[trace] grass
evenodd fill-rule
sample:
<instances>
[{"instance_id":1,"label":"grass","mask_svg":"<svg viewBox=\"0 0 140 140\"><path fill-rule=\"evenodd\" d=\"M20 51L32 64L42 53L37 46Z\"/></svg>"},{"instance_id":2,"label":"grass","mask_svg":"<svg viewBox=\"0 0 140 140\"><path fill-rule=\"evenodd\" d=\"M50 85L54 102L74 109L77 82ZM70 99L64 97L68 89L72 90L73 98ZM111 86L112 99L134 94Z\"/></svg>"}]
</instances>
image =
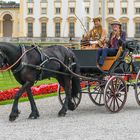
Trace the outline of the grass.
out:
<instances>
[{"instance_id":1,"label":"grass","mask_svg":"<svg viewBox=\"0 0 140 140\"><path fill-rule=\"evenodd\" d=\"M0 90L5 90L17 87L20 87L21 86L15 79L12 73L6 72L2 73L0 73ZM35 84L35 86L39 85L44 84L56 83L58 81L56 79L52 78L49 80L48 79L39 81Z\"/></svg>"},{"instance_id":2,"label":"grass","mask_svg":"<svg viewBox=\"0 0 140 140\"><path fill-rule=\"evenodd\" d=\"M21 86L15 79L12 73L8 72L3 72L5 73L0 73L0 90L5 90L17 87L20 87ZM57 81L56 79L52 78L50 80L46 79L46 80L39 81L33 86L42 85L40 84L45 84L56 83ZM52 93L50 94L37 95L33 97L36 99L40 99L50 97L55 96L58 94L56 93ZM13 100L8 100L4 101L0 101L0 105L4 105L13 103ZM28 101L28 100L27 96L26 98L22 98L18 101L23 102Z\"/></svg>"}]
</instances>

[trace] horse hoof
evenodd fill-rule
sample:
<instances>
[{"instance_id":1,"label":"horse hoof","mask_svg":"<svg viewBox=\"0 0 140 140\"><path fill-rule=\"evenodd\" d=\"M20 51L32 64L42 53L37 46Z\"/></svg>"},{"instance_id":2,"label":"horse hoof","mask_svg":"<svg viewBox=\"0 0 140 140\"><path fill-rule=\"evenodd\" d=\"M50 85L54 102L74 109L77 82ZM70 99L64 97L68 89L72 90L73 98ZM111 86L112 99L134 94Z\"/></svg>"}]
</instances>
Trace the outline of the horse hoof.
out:
<instances>
[{"instance_id":1,"label":"horse hoof","mask_svg":"<svg viewBox=\"0 0 140 140\"><path fill-rule=\"evenodd\" d=\"M12 122L15 121L17 117L18 119L18 113L12 113L11 115L10 113L9 120L10 121Z\"/></svg>"},{"instance_id":2,"label":"horse hoof","mask_svg":"<svg viewBox=\"0 0 140 140\"><path fill-rule=\"evenodd\" d=\"M39 113L31 113L28 118L29 119L36 119L40 116Z\"/></svg>"},{"instance_id":3,"label":"horse hoof","mask_svg":"<svg viewBox=\"0 0 140 140\"><path fill-rule=\"evenodd\" d=\"M69 103L68 105L68 109L72 111L74 111L76 107L75 107L74 103Z\"/></svg>"},{"instance_id":4,"label":"horse hoof","mask_svg":"<svg viewBox=\"0 0 140 140\"><path fill-rule=\"evenodd\" d=\"M65 117L66 113L67 112L63 112L61 110L58 114L59 117Z\"/></svg>"}]
</instances>

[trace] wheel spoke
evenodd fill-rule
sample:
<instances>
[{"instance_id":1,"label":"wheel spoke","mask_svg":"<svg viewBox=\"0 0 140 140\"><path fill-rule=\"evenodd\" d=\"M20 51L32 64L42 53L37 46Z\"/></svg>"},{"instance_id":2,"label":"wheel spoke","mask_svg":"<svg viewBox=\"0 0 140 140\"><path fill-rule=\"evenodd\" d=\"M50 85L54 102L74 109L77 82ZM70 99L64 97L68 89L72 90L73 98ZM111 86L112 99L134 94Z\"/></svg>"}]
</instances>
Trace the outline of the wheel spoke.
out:
<instances>
[{"instance_id":1,"label":"wheel spoke","mask_svg":"<svg viewBox=\"0 0 140 140\"><path fill-rule=\"evenodd\" d=\"M121 100L122 104L124 102L118 97L117 97L120 102Z\"/></svg>"},{"instance_id":2,"label":"wheel spoke","mask_svg":"<svg viewBox=\"0 0 140 140\"><path fill-rule=\"evenodd\" d=\"M92 102L99 106L103 106L104 105L103 98L102 93L103 95L102 91L101 87L102 89L101 85L102 87L101 83L97 82L95 82L97 83L93 85L95 86L89 86L88 93L89 91L89 96Z\"/></svg>"},{"instance_id":3,"label":"wheel spoke","mask_svg":"<svg viewBox=\"0 0 140 140\"><path fill-rule=\"evenodd\" d=\"M76 107L77 104L75 100L75 98L73 98L73 100Z\"/></svg>"},{"instance_id":4,"label":"wheel spoke","mask_svg":"<svg viewBox=\"0 0 140 140\"><path fill-rule=\"evenodd\" d=\"M111 85L113 93L115 92L115 90L113 80L111 81Z\"/></svg>"},{"instance_id":5,"label":"wheel spoke","mask_svg":"<svg viewBox=\"0 0 140 140\"><path fill-rule=\"evenodd\" d=\"M108 96L110 95L106 94L108 97L107 104L109 102L112 97L113 96Z\"/></svg>"},{"instance_id":6,"label":"wheel spoke","mask_svg":"<svg viewBox=\"0 0 140 140\"><path fill-rule=\"evenodd\" d=\"M97 98L99 94L97 94L95 98L95 102Z\"/></svg>"},{"instance_id":7,"label":"wheel spoke","mask_svg":"<svg viewBox=\"0 0 140 140\"><path fill-rule=\"evenodd\" d=\"M118 80L118 78L116 78L115 85L115 91L116 91Z\"/></svg>"},{"instance_id":8,"label":"wheel spoke","mask_svg":"<svg viewBox=\"0 0 140 140\"><path fill-rule=\"evenodd\" d=\"M114 99L113 100L113 96L109 107L110 109L112 104L112 103Z\"/></svg>"},{"instance_id":9,"label":"wheel spoke","mask_svg":"<svg viewBox=\"0 0 140 140\"><path fill-rule=\"evenodd\" d=\"M121 83L119 83L119 84L116 90L117 90L117 94L118 93L121 85Z\"/></svg>"},{"instance_id":10,"label":"wheel spoke","mask_svg":"<svg viewBox=\"0 0 140 140\"><path fill-rule=\"evenodd\" d=\"M118 93L122 91L124 88L125 90L125 86L121 88L118 92Z\"/></svg>"},{"instance_id":11,"label":"wheel spoke","mask_svg":"<svg viewBox=\"0 0 140 140\"><path fill-rule=\"evenodd\" d=\"M61 104L63 106L66 98L66 94L62 94L66 92L63 91L59 89L61 88L59 88L58 93L58 97ZM72 97L71 100L75 106L75 108L78 106L81 100L81 96L82 96L81 92L78 92L78 95L76 97ZM81 88L80 91L82 90Z\"/></svg>"},{"instance_id":12,"label":"wheel spoke","mask_svg":"<svg viewBox=\"0 0 140 140\"><path fill-rule=\"evenodd\" d=\"M114 102L113 103L113 111L115 111L115 98L113 98Z\"/></svg>"},{"instance_id":13,"label":"wheel spoke","mask_svg":"<svg viewBox=\"0 0 140 140\"><path fill-rule=\"evenodd\" d=\"M118 110L119 108L119 104L117 98L115 98L117 104Z\"/></svg>"},{"instance_id":14,"label":"wheel spoke","mask_svg":"<svg viewBox=\"0 0 140 140\"><path fill-rule=\"evenodd\" d=\"M112 93L113 93L113 92L112 88L108 86L108 87Z\"/></svg>"},{"instance_id":15,"label":"wheel spoke","mask_svg":"<svg viewBox=\"0 0 140 140\"><path fill-rule=\"evenodd\" d=\"M101 103L101 99L102 95L101 93L99 99L99 105Z\"/></svg>"}]
</instances>

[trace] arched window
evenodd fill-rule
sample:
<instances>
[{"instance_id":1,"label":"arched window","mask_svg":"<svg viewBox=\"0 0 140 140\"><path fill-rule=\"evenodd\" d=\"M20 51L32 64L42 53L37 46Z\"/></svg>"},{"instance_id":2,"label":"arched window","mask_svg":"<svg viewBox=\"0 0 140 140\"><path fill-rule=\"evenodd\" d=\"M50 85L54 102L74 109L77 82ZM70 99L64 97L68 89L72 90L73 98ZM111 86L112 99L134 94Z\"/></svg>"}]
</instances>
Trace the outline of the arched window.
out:
<instances>
[{"instance_id":1,"label":"arched window","mask_svg":"<svg viewBox=\"0 0 140 140\"><path fill-rule=\"evenodd\" d=\"M28 17L26 18L27 24L27 37L33 37L33 30L34 18L30 17Z\"/></svg>"},{"instance_id":2,"label":"arched window","mask_svg":"<svg viewBox=\"0 0 140 140\"><path fill-rule=\"evenodd\" d=\"M140 35L140 22L136 22L135 25L135 34Z\"/></svg>"},{"instance_id":3,"label":"arched window","mask_svg":"<svg viewBox=\"0 0 140 140\"><path fill-rule=\"evenodd\" d=\"M60 27L61 23L60 25L60 22L55 22L55 37L60 37L61 32Z\"/></svg>"},{"instance_id":4,"label":"arched window","mask_svg":"<svg viewBox=\"0 0 140 140\"><path fill-rule=\"evenodd\" d=\"M55 37L61 37L61 26L62 18L60 17L56 17L54 18L55 30Z\"/></svg>"},{"instance_id":5,"label":"arched window","mask_svg":"<svg viewBox=\"0 0 140 140\"><path fill-rule=\"evenodd\" d=\"M75 23L71 21L69 24L69 36L71 37L75 37Z\"/></svg>"},{"instance_id":6,"label":"arched window","mask_svg":"<svg viewBox=\"0 0 140 140\"><path fill-rule=\"evenodd\" d=\"M139 38L140 36L140 17L136 17L134 18L135 26L135 35L134 36Z\"/></svg>"},{"instance_id":7,"label":"arched window","mask_svg":"<svg viewBox=\"0 0 140 140\"><path fill-rule=\"evenodd\" d=\"M34 23L30 22L26 25L28 25L28 31L27 36L29 37L33 37L33 24Z\"/></svg>"},{"instance_id":8,"label":"arched window","mask_svg":"<svg viewBox=\"0 0 140 140\"><path fill-rule=\"evenodd\" d=\"M40 19L41 33L41 37L47 37L47 26L48 18L44 17L41 17Z\"/></svg>"}]
</instances>

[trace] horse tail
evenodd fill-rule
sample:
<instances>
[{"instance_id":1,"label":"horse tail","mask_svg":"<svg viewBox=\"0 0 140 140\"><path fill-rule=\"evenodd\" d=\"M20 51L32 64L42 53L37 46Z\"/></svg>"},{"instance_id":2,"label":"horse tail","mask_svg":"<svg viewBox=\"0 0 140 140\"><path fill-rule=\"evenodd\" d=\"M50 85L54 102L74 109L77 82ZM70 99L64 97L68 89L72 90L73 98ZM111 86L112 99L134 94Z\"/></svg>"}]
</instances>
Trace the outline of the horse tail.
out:
<instances>
[{"instance_id":1,"label":"horse tail","mask_svg":"<svg viewBox=\"0 0 140 140\"><path fill-rule=\"evenodd\" d=\"M80 79L77 77L72 77L72 91L71 96L73 97L77 97L77 96L80 91ZM80 67L78 63L77 59L74 55L73 59L74 58L75 65L73 71L74 72L77 74L80 74Z\"/></svg>"}]
</instances>

